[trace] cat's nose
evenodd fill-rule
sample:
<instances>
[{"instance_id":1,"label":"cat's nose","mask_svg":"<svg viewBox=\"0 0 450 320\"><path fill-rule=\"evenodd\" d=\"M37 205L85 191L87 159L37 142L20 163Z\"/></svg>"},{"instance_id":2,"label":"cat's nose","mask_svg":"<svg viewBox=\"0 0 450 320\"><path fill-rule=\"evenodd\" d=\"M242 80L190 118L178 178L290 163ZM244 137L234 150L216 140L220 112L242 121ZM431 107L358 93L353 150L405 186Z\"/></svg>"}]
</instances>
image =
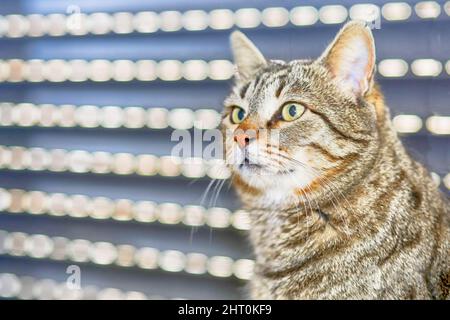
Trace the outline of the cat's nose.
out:
<instances>
[{"instance_id":1,"label":"cat's nose","mask_svg":"<svg viewBox=\"0 0 450 320\"><path fill-rule=\"evenodd\" d=\"M243 149L244 148L250 143L251 139L249 135L245 133L238 133L234 135L234 141L238 143L239 147Z\"/></svg>"}]
</instances>

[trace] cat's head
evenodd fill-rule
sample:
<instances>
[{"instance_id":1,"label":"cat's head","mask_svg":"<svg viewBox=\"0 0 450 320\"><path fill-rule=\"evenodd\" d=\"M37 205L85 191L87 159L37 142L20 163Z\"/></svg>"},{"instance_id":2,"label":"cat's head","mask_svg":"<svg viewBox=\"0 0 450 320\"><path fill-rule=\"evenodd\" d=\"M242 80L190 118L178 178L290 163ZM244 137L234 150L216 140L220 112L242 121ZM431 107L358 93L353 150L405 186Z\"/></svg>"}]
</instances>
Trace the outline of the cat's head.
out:
<instances>
[{"instance_id":1,"label":"cat's head","mask_svg":"<svg viewBox=\"0 0 450 320\"><path fill-rule=\"evenodd\" d=\"M378 140L377 119L382 111L377 105L382 99L374 84L375 48L371 31L363 23L351 22L344 26L321 56L314 60L296 60L288 62L267 59L246 36L236 30L231 36L231 45L237 70L235 85L231 93L225 100L222 127L225 134L226 158L232 171L234 183L241 195L251 201L260 201L259 206L284 206L290 203L303 202L307 199L319 201L327 195L343 192L365 173L376 156Z\"/></svg>"}]
</instances>

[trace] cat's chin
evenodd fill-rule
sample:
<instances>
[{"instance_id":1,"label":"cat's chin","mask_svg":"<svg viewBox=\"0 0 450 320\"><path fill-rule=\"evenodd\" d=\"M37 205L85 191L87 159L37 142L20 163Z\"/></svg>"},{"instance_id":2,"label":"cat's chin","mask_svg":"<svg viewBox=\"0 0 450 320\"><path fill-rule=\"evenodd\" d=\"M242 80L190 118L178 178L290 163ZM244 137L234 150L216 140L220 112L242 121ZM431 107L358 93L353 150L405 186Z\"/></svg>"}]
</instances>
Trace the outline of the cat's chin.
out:
<instances>
[{"instance_id":1,"label":"cat's chin","mask_svg":"<svg viewBox=\"0 0 450 320\"><path fill-rule=\"evenodd\" d=\"M295 168L283 170L271 171L260 165L258 166L254 165L250 166L235 167L235 171L246 184L262 191L270 198L274 197L274 203L289 195L294 195L296 190L304 189L308 189L313 182L315 178L309 171L303 168Z\"/></svg>"}]
</instances>

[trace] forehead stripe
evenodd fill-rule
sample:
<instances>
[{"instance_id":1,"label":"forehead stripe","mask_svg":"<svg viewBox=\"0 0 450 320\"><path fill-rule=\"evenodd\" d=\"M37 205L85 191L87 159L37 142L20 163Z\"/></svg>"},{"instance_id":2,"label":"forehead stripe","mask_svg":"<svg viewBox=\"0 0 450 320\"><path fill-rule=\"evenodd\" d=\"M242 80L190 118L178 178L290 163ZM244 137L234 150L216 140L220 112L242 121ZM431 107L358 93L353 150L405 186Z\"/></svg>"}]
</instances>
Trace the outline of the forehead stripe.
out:
<instances>
[{"instance_id":1,"label":"forehead stripe","mask_svg":"<svg viewBox=\"0 0 450 320\"><path fill-rule=\"evenodd\" d=\"M242 86L239 93L241 98L243 99L245 96L247 92L250 85L250 82L248 82L243 86Z\"/></svg>"},{"instance_id":2,"label":"forehead stripe","mask_svg":"<svg viewBox=\"0 0 450 320\"><path fill-rule=\"evenodd\" d=\"M280 80L280 84L278 88L275 93L275 95L277 98L280 97L281 93L284 88L286 84L286 76L283 76Z\"/></svg>"}]
</instances>

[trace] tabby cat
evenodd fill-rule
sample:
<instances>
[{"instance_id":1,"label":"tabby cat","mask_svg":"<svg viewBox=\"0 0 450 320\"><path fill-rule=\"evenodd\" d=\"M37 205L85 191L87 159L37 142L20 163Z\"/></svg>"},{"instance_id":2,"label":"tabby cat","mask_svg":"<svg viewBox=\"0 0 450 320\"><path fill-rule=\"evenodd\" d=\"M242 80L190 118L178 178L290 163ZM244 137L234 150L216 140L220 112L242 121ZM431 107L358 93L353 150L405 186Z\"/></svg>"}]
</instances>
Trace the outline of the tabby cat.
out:
<instances>
[{"instance_id":1,"label":"tabby cat","mask_svg":"<svg viewBox=\"0 0 450 320\"><path fill-rule=\"evenodd\" d=\"M236 30L231 36L231 45L237 70L235 87L225 101L222 130L233 133L225 136L226 156L231 168L233 184L251 218L250 236L256 259L254 276L250 283L251 297L257 299L445 299L450 297L450 236L448 199L438 189L427 170L420 164L410 158L394 130L381 92L374 80L375 66L375 47L371 31L362 22L348 22L322 55L315 60L297 60L286 62L266 59L248 38ZM278 131L276 144L260 137L262 132Z\"/></svg>"}]
</instances>

